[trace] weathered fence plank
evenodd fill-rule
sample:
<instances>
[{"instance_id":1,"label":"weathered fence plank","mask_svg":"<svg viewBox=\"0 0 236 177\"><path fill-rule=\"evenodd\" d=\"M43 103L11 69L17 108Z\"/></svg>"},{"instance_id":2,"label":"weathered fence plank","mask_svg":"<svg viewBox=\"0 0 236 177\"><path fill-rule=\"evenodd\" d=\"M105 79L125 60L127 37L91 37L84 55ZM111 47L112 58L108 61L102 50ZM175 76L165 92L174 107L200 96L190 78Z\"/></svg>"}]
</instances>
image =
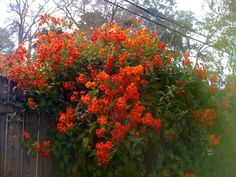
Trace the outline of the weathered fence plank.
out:
<instances>
[{"instance_id":1,"label":"weathered fence plank","mask_svg":"<svg viewBox=\"0 0 236 177\"><path fill-rule=\"evenodd\" d=\"M50 124L45 114L40 114L33 112L22 115L21 110L13 105L9 104L9 101L20 100L22 99L24 95L21 91L13 89L14 83L9 82L6 78L0 76L0 177L54 177L54 164L51 158L42 158L38 156L34 157L29 154L26 149L24 149L20 146L19 141L23 139L23 132L25 131L29 132L31 136L34 140L39 142L47 139L47 131L50 126ZM13 119L13 122L9 115L16 112L18 117L21 116L21 119Z\"/></svg>"},{"instance_id":2,"label":"weathered fence plank","mask_svg":"<svg viewBox=\"0 0 236 177\"><path fill-rule=\"evenodd\" d=\"M10 122L9 120L7 130L7 140L6 157L5 162L6 160L5 176L8 177L14 177L19 175L20 174L21 166L21 151L19 143L19 141L21 138L21 134L22 130L21 129L22 127L19 121ZM5 120L8 121L8 120L9 119Z\"/></svg>"},{"instance_id":3,"label":"weathered fence plank","mask_svg":"<svg viewBox=\"0 0 236 177\"><path fill-rule=\"evenodd\" d=\"M1 114L0 117L0 176L2 175L3 177L4 170L3 172L4 168L4 156L5 142L5 138L6 122L6 115Z\"/></svg>"},{"instance_id":4,"label":"weathered fence plank","mask_svg":"<svg viewBox=\"0 0 236 177\"><path fill-rule=\"evenodd\" d=\"M24 151L23 158L23 177L34 177L38 176L36 174L37 169L36 168L36 157L33 157L29 156L27 151ZM24 131L29 132L32 138L38 137L37 136L38 123L37 120L38 118L36 114L28 114L25 116L24 127Z\"/></svg>"}]
</instances>

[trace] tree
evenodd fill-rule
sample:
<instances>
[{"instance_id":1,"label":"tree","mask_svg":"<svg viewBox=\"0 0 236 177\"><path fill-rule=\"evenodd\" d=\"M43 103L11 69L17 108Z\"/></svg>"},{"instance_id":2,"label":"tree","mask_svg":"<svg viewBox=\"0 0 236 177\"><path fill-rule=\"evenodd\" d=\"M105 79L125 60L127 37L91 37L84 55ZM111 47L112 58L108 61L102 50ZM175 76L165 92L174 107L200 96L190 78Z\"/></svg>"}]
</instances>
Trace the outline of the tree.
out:
<instances>
[{"instance_id":1,"label":"tree","mask_svg":"<svg viewBox=\"0 0 236 177\"><path fill-rule=\"evenodd\" d=\"M107 2L99 0L94 1L78 0L54 0L54 3L57 8L66 18L70 20L78 27L82 30L84 30L88 32L88 34L91 30L96 28L100 26L105 23L110 22L114 20L116 15L119 10L119 8L115 6L110 6ZM120 4L123 1L119 0L115 0L115 4L116 3Z\"/></svg>"},{"instance_id":2,"label":"tree","mask_svg":"<svg viewBox=\"0 0 236 177\"><path fill-rule=\"evenodd\" d=\"M11 34L7 29L0 27L0 50L1 54L2 52L6 53L10 52L13 48L14 47L14 43L12 42L10 38Z\"/></svg>"},{"instance_id":3,"label":"tree","mask_svg":"<svg viewBox=\"0 0 236 177\"><path fill-rule=\"evenodd\" d=\"M38 28L37 23L40 19L40 15L47 12L46 10L46 6L49 2L49 0L43 0L39 2L41 3L37 3L36 0L15 0L9 2L10 13L14 16L10 19L11 22L9 26L12 31L12 32L17 34L17 40L18 44L22 42L27 42L25 41L31 42L33 38L33 37L36 32Z\"/></svg>"},{"instance_id":4,"label":"tree","mask_svg":"<svg viewBox=\"0 0 236 177\"><path fill-rule=\"evenodd\" d=\"M223 55L224 56L228 58L228 67L232 69L233 72L235 72L236 66L236 61L235 63L236 55L236 37L235 39L236 33L235 29L236 25L236 1L234 0L225 0L221 1L217 0L211 0L213 1L209 1L209 7L210 11L209 12L206 16L202 23L202 26L205 31L207 31L212 34L212 36L210 42L219 52L221 59Z\"/></svg>"}]
</instances>

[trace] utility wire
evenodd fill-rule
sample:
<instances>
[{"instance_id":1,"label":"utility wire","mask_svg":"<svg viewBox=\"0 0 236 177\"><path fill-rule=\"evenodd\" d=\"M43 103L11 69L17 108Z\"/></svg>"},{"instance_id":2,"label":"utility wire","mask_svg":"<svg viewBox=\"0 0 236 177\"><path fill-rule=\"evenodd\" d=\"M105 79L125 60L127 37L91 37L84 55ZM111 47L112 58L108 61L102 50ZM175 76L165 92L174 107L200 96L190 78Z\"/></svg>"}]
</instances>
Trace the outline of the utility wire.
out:
<instances>
[{"instance_id":1,"label":"utility wire","mask_svg":"<svg viewBox=\"0 0 236 177\"><path fill-rule=\"evenodd\" d=\"M185 37L193 40L212 48L227 54L229 55L231 55L223 50L219 49L217 49L212 45L206 42L204 42L195 38L180 32L180 31L173 29L170 27L163 24L157 22L144 16L130 10L115 3L110 1L111 0L104 0L104 1L116 6L122 9L135 15L151 22L157 25L161 26L170 30Z\"/></svg>"},{"instance_id":2,"label":"utility wire","mask_svg":"<svg viewBox=\"0 0 236 177\"><path fill-rule=\"evenodd\" d=\"M181 24L180 24L174 20L164 16L165 15L159 14L158 13L153 11L153 10L148 9L148 8L143 6L143 7L139 4L138 3L134 3L128 0L123 0L126 2L134 6L139 9L144 11L149 14L153 16L164 20L174 24L178 26L194 33L202 36L207 38L207 36L203 34L198 32L195 30L191 28L189 28Z\"/></svg>"},{"instance_id":3,"label":"utility wire","mask_svg":"<svg viewBox=\"0 0 236 177\"><path fill-rule=\"evenodd\" d=\"M170 30L176 33L186 37L190 39L192 39L200 43L205 44L206 44L206 43L202 41L192 37L181 32L177 30L173 29L170 27L163 24L157 22L144 16L130 10L115 3L108 0L103 0L105 1L120 8L133 14L149 21L156 24L157 25L161 26Z\"/></svg>"}]
</instances>

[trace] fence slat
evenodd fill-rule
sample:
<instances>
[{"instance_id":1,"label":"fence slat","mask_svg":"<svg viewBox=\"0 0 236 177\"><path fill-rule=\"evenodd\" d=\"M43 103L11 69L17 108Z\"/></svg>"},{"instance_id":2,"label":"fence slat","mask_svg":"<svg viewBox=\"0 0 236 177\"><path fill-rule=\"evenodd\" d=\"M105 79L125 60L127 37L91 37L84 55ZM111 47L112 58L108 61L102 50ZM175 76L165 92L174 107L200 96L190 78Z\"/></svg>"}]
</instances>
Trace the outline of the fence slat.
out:
<instances>
[{"instance_id":1,"label":"fence slat","mask_svg":"<svg viewBox=\"0 0 236 177\"><path fill-rule=\"evenodd\" d=\"M0 115L0 174L3 175L4 173L4 155L5 141L5 137L6 123L6 119L5 115Z\"/></svg>"},{"instance_id":2,"label":"fence slat","mask_svg":"<svg viewBox=\"0 0 236 177\"><path fill-rule=\"evenodd\" d=\"M53 159L48 158L44 158L40 157L39 160L39 164L38 169L39 167L38 173L39 171L39 177L51 177L56 176L53 169L56 169L54 168L54 164L52 160ZM41 123L39 128L40 132L40 141L47 140L47 131L50 127L51 124L50 121L44 113L40 113Z\"/></svg>"},{"instance_id":3,"label":"fence slat","mask_svg":"<svg viewBox=\"0 0 236 177\"><path fill-rule=\"evenodd\" d=\"M19 141L21 138L22 130L22 126L20 121L13 121L7 123L7 131L6 129L7 135L7 140L6 145L7 143L6 151L5 170L5 176L8 177L12 177L19 176L21 171L21 148L19 142Z\"/></svg>"},{"instance_id":4,"label":"fence slat","mask_svg":"<svg viewBox=\"0 0 236 177\"><path fill-rule=\"evenodd\" d=\"M22 171L23 177L35 177L35 168L36 164L35 157L29 156L29 155L26 150L25 152L24 150L23 155L23 165L22 163L23 169L23 173ZM24 127L24 131L25 131L29 132L32 138L34 138L36 137L37 127L36 121L37 117L35 119L35 115L31 114L26 114L28 115L25 115Z\"/></svg>"},{"instance_id":5,"label":"fence slat","mask_svg":"<svg viewBox=\"0 0 236 177\"><path fill-rule=\"evenodd\" d=\"M3 177L6 177L7 173L8 173L6 168L7 164L7 156L8 142L8 116L6 113L5 124L5 134L4 132L5 137L4 140L5 138L4 152L3 150L4 154L4 158L3 163L4 161L3 170Z\"/></svg>"},{"instance_id":6,"label":"fence slat","mask_svg":"<svg viewBox=\"0 0 236 177\"><path fill-rule=\"evenodd\" d=\"M23 157L24 152L24 148L21 148L21 152L20 157L21 155L20 169L20 177L23 177L23 165L24 155ZM21 139L23 142L24 138L25 124L25 113L22 117L22 126Z\"/></svg>"},{"instance_id":7,"label":"fence slat","mask_svg":"<svg viewBox=\"0 0 236 177\"><path fill-rule=\"evenodd\" d=\"M0 76L0 177L54 177L54 165L53 161L49 158L33 157L28 154L27 150L21 148L19 144L19 140L23 140L23 132L25 131L29 132L33 140L39 142L47 139L47 131L50 126L46 115L41 113L39 123L39 115L35 112L28 113L24 115L22 121L18 121L8 122L7 117L8 113L12 113L17 112L18 117L20 110L16 107L8 104L8 101L12 101L16 100L20 101L24 100L24 93L17 89L12 89L15 85L14 83L9 81L5 78Z\"/></svg>"}]
</instances>

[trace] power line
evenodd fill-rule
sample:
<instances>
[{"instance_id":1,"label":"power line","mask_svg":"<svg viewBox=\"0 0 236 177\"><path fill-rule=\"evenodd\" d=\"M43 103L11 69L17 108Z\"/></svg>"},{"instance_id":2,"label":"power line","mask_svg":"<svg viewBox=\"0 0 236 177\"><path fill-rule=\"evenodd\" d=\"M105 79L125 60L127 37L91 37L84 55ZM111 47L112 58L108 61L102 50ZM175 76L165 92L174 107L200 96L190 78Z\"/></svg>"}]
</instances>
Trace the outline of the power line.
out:
<instances>
[{"instance_id":1,"label":"power line","mask_svg":"<svg viewBox=\"0 0 236 177\"><path fill-rule=\"evenodd\" d=\"M123 0L126 2L138 8L139 9L140 9L151 15L164 20L174 24L178 26L194 33L202 36L207 38L207 36L203 35L205 34L200 33L193 29L187 27L181 24L180 24L174 20L164 16L165 15L159 14L158 13L153 11L153 10L148 9L143 6L143 7L139 4L138 3L134 3L128 0Z\"/></svg>"},{"instance_id":2,"label":"power line","mask_svg":"<svg viewBox=\"0 0 236 177\"><path fill-rule=\"evenodd\" d=\"M120 8L133 14L149 21L156 24L157 25L161 26L168 29L172 31L188 38L196 41L203 44L205 44L207 43L200 40L197 39L185 34L180 32L177 30L173 29L170 27L163 24L157 22L144 16L130 10L119 5L108 0L103 0L105 1Z\"/></svg>"},{"instance_id":3,"label":"power line","mask_svg":"<svg viewBox=\"0 0 236 177\"><path fill-rule=\"evenodd\" d=\"M204 42L195 38L180 32L180 31L173 29L170 27L163 24L157 22L144 16L132 11L117 4L108 0L103 0L105 1L122 9L135 15L151 22L157 25L161 26L170 30L185 37L193 40L212 48L227 54L229 55L231 55L223 50L219 49L217 49L212 45L206 42Z\"/></svg>"}]
</instances>

